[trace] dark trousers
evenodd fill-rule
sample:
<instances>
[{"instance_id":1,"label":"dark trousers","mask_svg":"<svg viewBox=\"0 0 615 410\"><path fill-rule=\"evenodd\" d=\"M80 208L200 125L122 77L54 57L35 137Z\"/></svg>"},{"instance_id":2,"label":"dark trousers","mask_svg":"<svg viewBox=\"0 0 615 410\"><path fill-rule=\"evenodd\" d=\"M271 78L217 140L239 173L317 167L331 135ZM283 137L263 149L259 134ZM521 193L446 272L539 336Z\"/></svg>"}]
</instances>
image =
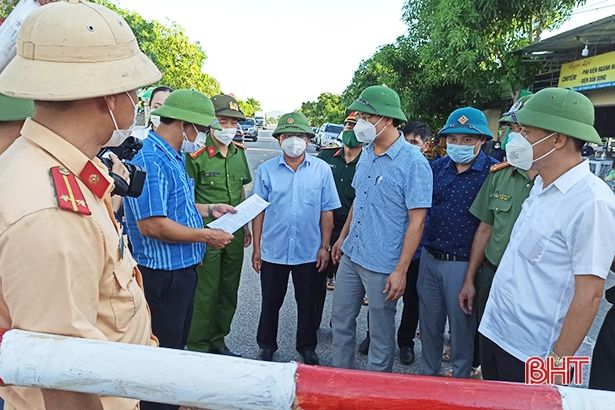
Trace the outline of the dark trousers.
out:
<instances>
[{"instance_id":1,"label":"dark trousers","mask_svg":"<svg viewBox=\"0 0 615 410\"><path fill-rule=\"evenodd\" d=\"M604 320L594 347L592 358L589 384L589 388L603 390L615 391L615 306L611 307ZM611 288L610 291L614 292L615 288Z\"/></svg>"},{"instance_id":2,"label":"dark trousers","mask_svg":"<svg viewBox=\"0 0 615 410\"><path fill-rule=\"evenodd\" d=\"M316 301L316 311L315 315L317 322L316 329L319 329L322 318L324 307L327 292L326 283L327 278L333 278L337 271L338 265L334 264L332 260L330 260L328 266L322 274L323 278L319 278L319 285L317 288L317 294L315 295ZM336 222L332 231L331 244L334 244L339 238L343 226L343 222L340 224Z\"/></svg>"},{"instance_id":3,"label":"dark trousers","mask_svg":"<svg viewBox=\"0 0 615 410\"><path fill-rule=\"evenodd\" d=\"M407 272L407 277L406 288L403 297L403 307L401 320L397 334L397 343L399 348L405 347L409 347L413 349L415 344L414 340L419 320L419 301L417 289L417 285L420 259L412 260ZM367 338L369 338L369 314L368 317L368 329Z\"/></svg>"},{"instance_id":4,"label":"dark trousers","mask_svg":"<svg viewBox=\"0 0 615 410\"><path fill-rule=\"evenodd\" d=\"M171 271L151 269L143 266L139 266L143 279L145 296L151 311L152 331L159 341L160 347L183 350L186 345L192 317L194 298L197 281L196 266ZM142 401L140 410L176 410L180 406Z\"/></svg>"},{"instance_id":5,"label":"dark trousers","mask_svg":"<svg viewBox=\"0 0 615 410\"><path fill-rule=\"evenodd\" d=\"M492 380L525 383L525 363L511 355L489 339L480 334L480 361L482 368L482 375L484 380Z\"/></svg>"},{"instance_id":6,"label":"dark trousers","mask_svg":"<svg viewBox=\"0 0 615 410\"><path fill-rule=\"evenodd\" d=\"M262 303L257 335L257 342L260 348L268 348L274 351L278 349L277 339L279 316L279 311L283 303L287 289L289 276L291 272L294 288L294 294L297 307L297 317L296 350L301 353L307 350L315 350L317 343L317 330L320 323L319 309L316 297L320 288L325 287L326 273L317 273L316 262L297 265L288 265L276 264L262 261L260 277L262 293Z\"/></svg>"},{"instance_id":7,"label":"dark trousers","mask_svg":"<svg viewBox=\"0 0 615 410\"><path fill-rule=\"evenodd\" d=\"M493 265L486 259L485 259L477 272L474 282L476 291L475 300L475 310L477 313L477 327L474 348L474 352L473 367L478 367L480 364L480 338L478 328L484 312L494 277L497 270L497 266Z\"/></svg>"}]
</instances>

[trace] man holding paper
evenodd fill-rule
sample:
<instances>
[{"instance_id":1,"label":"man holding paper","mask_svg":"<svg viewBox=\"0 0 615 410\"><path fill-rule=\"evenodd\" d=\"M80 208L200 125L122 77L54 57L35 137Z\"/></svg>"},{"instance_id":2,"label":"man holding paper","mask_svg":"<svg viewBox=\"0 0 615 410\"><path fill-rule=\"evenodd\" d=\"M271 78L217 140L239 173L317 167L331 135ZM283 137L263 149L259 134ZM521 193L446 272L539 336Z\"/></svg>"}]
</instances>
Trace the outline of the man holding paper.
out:
<instances>
[{"instance_id":1,"label":"man holding paper","mask_svg":"<svg viewBox=\"0 0 615 410\"><path fill-rule=\"evenodd\" d=\"M317 343L317 330L320 323L318 298L319 290L326 286L326 268L329 262L330 242L333 223L333 210L341 206L331 169L325 162L305 153L307 142L314 134L306 118L300 112L282 115L273 134L282 147L283 154L273 158L260 165L255 176L254 193L270 203L266 210L253 220L254 246L252 260L253 268L260 273L262 292L262 305L257 337L260 360L271 361L276 350L279 312L285 297L290 271L292 275L298 312L296 347L306 364L315 365L320 364L315 351Z\"/></svg>"},{"instance_id":2,"label":"man holding paper","mask_svg":"<svg viewBox=\"0 0 615 410\"><path fill-rule=\"evenodd\" d=\"M224 339L230 332L230 328L237 304L237 295L243 262L244 250L252 242L247 223L244 228L234 232L234 239L227 245L220 249L208 248L202 263L197 268L198 277L192 323L187 345L189 350L234 356L240 356L227 347ZM222 94L212 97L216 118L222 130L210 130L202 148L187 156L186 169L195 182L195 198L197 203L205 204L222 203L236 206L245 198L244 185L252 181L243 145L233 142L239 120L245 119L235 98ZM214 220L214 217L204 217L204 225Z\"/></svg>"}]
</instances>

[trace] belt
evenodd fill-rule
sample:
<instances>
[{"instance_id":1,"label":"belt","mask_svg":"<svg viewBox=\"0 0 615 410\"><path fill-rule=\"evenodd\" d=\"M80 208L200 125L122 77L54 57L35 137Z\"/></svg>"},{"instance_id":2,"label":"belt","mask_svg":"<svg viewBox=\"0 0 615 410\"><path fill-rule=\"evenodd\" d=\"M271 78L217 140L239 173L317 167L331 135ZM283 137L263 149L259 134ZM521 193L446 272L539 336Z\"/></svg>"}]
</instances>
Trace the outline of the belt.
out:
<instances>
[{"instance_id":1,"label":"belt","mask_svg":"<svg viewBox=\"0 0 615 410\"><path fill-rule=\"evenodd\" d=\"M469 258L455 255L443 252L440 252L430 248L427 248L428 252L437 259L443 261L465 262L469 261Z\"/></svg>"}]
</instances>

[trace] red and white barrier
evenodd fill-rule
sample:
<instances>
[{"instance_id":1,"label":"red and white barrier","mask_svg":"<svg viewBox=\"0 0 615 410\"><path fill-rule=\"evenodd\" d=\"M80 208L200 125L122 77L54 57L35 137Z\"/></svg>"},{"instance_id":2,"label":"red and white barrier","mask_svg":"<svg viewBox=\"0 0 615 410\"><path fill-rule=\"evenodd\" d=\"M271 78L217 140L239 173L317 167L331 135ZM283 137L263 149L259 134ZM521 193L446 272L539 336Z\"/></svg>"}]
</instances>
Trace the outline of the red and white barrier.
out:
<instances>
[{"instance_id":1,"label":"red and white barrier","mask_svg":"<svg viewBox=\"0 0 615 410\"><path fill-rule=\"evenodd\" d=\"M436 408L461 409L606 409L615 407L615 393L576 388L547 386L529 386L522 384L390 374L307 366L294 363L274 363L151 347L66 337L10 329L0 338L0 377L5 384L47 388L130 398L211 409L408 409L432 409Z\"/></svg>"}]
</instances>

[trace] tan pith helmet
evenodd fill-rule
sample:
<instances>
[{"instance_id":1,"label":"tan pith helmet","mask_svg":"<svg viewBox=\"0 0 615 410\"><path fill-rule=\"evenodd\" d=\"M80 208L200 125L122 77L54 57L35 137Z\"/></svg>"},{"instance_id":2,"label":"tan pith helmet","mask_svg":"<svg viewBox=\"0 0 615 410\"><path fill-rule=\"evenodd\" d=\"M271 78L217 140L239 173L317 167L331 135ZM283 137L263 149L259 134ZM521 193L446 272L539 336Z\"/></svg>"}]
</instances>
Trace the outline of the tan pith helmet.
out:
<instances>
[{"instance_id":1,"label":"tan pith helmet","mask_svg":"<svg viewBox=\"0 0 615 410\"><path fill-rule=\"evenodd\" d=\"M37 9L28 16L21 27L17 43L17 55L0 74L0 93L10 96L38 100L57 101L76 100L115 94L139 88L157 82L161 77L161 73L147 56L140 51L134 34L124 19L106 7L82 0L69 0L51 3Z\"/></svg>"}]
</instances>

